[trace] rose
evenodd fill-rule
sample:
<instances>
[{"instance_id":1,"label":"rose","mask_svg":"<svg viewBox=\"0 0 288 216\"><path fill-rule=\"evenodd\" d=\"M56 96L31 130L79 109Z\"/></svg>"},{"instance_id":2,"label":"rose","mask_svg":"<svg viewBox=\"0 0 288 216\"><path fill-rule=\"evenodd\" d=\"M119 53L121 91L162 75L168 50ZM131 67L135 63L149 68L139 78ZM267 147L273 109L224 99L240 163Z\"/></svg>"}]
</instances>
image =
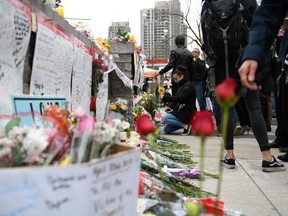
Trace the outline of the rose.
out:
<instances>
[{"instance_id":1,"label":"rose","mask_svg":"<svg viewBox=\"0 0 288 216\"><path fill-rule=\"evenodd\" d=\"M237 102L239 97L238 96L236 90L237 92L237 84L235 80L231 78L227 78L215 88L216 97L217 101L222 108L223 109L222 116L222 125L221 129L223 142L221 146L220 154L220 158L223 158L224 154L224 146L226 142L227 136L227 132L229 116L229 112L230 108L234 106ZM215 211L219 207L218 204L221 188L223 168L223 166L219 166L219 179L217 187L216 201L215 206L214 205Z\"/></svg>"},{"instance_id":2,"label":"rose","mask_svg":"<svg viewBox=\"0 0 288 216\"><path fill-rule=\"evenodd\" d=\"M195 135L200 136L201 140L200 157L200 171L203 179L204 161L204 156L205 140L206 136L209 136L213 134L214 130L214 121L213 121L211 112L204 110L205 111L201 111L195 112L195 113L191 120L191 125ZM200 190L202 187L202 180L200 183Z\"/></svg>"},{"instance_id":3,"label":"rose","mask_svg":"<svg viewBox=\"0 0 288 216\"><path fill-rule=\"evenodd\" d=\"M212 117L212 113L208 111L205 110L203 111L196 112L194 116L191 121L191 125L194 132L196 136L210 136L213 134L214 130L214 123Z\"/></svg>"},{"instance_id":4,"label":"rose","mask_svg":"<svg viewBox=\"0 0 288 216\"><path fill-rule=\"evenodd\" d=\"M136 130L139 134L145 136L149 134L154 132L156 128L152 121L150 120L149 116L145 114L142 114L138 116L135 122Z\"/></svg>"},{"instance_id":5,"label":"rose","mask_svg":"<svg viewBox=\"0 0 288 216\"><path fill-rule=\"evenodd\" d=\"M236 81L232 78L227 78L215 88L215 90L217 101L221 106L224 106L226 104L230 106L230 107L236 104L238 97L236 90L237 90L237 85Z\"/></svg>"}]
</instances>

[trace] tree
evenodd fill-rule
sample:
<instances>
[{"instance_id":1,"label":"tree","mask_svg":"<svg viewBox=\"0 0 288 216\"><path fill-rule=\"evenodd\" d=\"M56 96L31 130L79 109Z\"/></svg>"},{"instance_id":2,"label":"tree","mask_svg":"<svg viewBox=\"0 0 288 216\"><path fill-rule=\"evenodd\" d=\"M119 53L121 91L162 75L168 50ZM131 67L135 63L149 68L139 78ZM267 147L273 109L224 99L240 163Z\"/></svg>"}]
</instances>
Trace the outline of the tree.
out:
<instances>
[{"instance_id":1,"label":"tree","mask_svg":"<svg viewBox=\"0 0 288 216\"><path fill-rule=\"evenodd\" d=\"M191 0L187 0L187 11L185 13L177 14L173 13L170 15L173 15L181 17L187 26L189 31L192 33L192 36L188 34L186 36L192 40L191 44L192 43L195 42L200 48L202 44L201 28L200 23L200 14L199 16L199 20L196 20L196 30L194 30L192 26L193 26L189 20L190 11L191 7Z\"/></svg>"}]
</instances>

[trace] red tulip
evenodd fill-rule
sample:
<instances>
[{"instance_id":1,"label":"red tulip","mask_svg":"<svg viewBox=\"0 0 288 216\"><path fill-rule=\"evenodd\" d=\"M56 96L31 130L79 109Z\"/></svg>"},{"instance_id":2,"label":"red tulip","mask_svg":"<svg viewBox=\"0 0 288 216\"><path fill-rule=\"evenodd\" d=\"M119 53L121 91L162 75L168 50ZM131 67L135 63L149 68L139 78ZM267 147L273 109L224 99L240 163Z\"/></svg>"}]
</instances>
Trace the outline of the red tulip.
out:
<instances>
[{"instance_id":1,"label":"red tulip","mask_svg":"<svg viewBox=\"0 0 288 216\"><path fill-rule=\"evenodd\" d=\"M145 136L149 134L149 133L153 133L155 130L156 129L154 124L153 123L150 119L148 115L144 114L142 114L138 116L135 122L136 130L139 134Z\"/></svg>"},{"instance_id":2,"label":"red tulip","mask_svg":"<svg viewBox=\"0 0 288 216\"><path fill-rule=\"evenodd\" d=\"M236 93L237 88L237 84L235 80L232 78L227 78L215 88L215 92L219 103L220 105L226 103L224 104L228 103L231 107L232 106L237 102L238 98L237 91Z\"/></svg>"},{"instance_id":3,"label":"red tulip","mask_svg":"<svg viewBox=\"0 0 288 216\"><path fill-rule=\"evenodd\" d=\"M196 112L191 120L191 125L195 135L202 136L209 136L213 134L214 132L214 122L212 118L212 113L206 110L202 110L204 111L200 111Z\"/></svg>"}]
</instances>

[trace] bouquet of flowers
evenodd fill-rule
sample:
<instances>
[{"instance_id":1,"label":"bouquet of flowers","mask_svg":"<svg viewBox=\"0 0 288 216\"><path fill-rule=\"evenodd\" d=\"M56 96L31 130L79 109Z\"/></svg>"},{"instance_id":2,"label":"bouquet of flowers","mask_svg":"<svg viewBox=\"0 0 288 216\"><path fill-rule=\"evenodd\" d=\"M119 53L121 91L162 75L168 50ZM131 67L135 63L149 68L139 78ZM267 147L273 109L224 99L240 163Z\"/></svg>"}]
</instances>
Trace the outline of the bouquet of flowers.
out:
<instances>
[{"instance_id":1,"label":"bouquet of flowers","mask_svg":"<svg viewBox=\"0 0 288 216\"><path fill-rule=\"evenodd\" d=\"M119 113L125 117L126 117L128 108L128 101L120 98L117 98L117 100L109 105L110 110L115 112L118 113Z\"/></svg>"},{"instance_id":2,"label":"bouquet of flowers","mask_svg":"<svg viewBox=\"0 0 288 216\"><path fill-rule=\"evenodd\" d=\"M49 144L49 131L42 129L38 129L25 126L24 127L14 126L8 133L6 137L0 139L0 167L10 167L27 165L38 164L44 164L44 159L42 154Z\"/></svg>"},{"instance_id":3,"label":"bouquet of flowers","mask_svg":"<svg viewBox=\"0 0 288 216\"><path fill-rule=\"evenodd\" d=\"M142 98L140 102L140 104L151 116L153 120L154 118L156 113L160 113L159 112L160 105L158 97L157 98L156 94L149 93L143 92L142 94Z\"/></svg>"},{"instance_id":4,"label":"bouquet of flowers","mask_svg":"<svg viewBox=\"0 0 288 216\"><path fill-rule=\"evenodd\" d=\"M101 122L96 122L95 125L93 132L93 138L91 150L90 155L90 159L93 159L105 156L107 156L110 152L111 147L115 144L120 142L120 133L119 128L120 120L116 119L112 119L114 120L108 120Z\"/></svg>"}]
</instances>

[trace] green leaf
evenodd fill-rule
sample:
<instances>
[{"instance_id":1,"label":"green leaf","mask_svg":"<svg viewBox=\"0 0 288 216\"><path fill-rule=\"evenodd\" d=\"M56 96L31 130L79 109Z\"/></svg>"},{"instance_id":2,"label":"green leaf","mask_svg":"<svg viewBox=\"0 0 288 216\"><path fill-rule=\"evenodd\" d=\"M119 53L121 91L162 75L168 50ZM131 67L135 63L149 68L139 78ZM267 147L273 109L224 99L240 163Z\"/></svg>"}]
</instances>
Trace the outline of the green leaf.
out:
<instances>
[{"instance_id":1,"label":"green leaf","mask_svg":"<svg viewBox=\"0 0 288 216\"><path fill-rule=\"evenodd\" d=\"M13 127L18 126L20 125L21 119L18 117L14 117L16 118L13 118L9 121L5 127L5 132L8 133Z\"/></svg>"}]
</instances>

